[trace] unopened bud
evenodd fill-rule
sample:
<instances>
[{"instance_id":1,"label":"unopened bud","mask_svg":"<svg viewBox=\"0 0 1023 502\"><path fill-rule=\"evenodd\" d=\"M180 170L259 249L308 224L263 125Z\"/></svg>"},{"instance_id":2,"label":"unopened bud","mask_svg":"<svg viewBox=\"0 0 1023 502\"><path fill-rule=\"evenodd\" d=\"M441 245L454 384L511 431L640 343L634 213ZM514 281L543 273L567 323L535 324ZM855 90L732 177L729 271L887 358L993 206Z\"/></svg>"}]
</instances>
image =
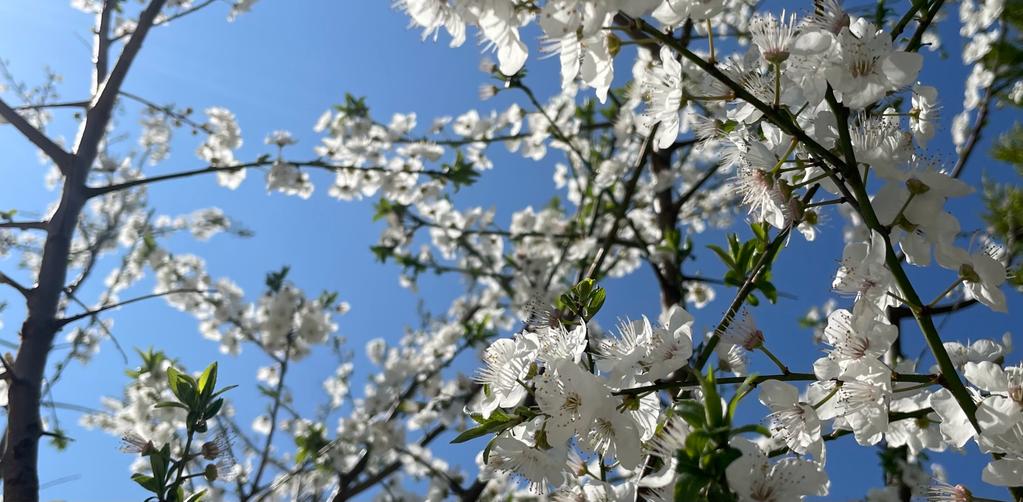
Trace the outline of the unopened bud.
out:
<instances>
[{"instance_id":1,"label":"unopened bud","mask_svg":"<svg viewBox=\"0 0 1023 502\"><path fill-rule=\"evenodd\" d=\"M216 442L210 441L202 444L201 449L201 453L204 458L208 460L212 460L216 459L221 452L220 448Z\"/></svg>"},{"instance_id":2,"label":"unopened bud","mask_svg":"<svg viewBox=\"0 0 1023 502\"><path fill-rule=\"evenodd\" d=\"M212 463L206 465L203 474L207 481L211 482L216 480L219 476L218 469L216 465Z\"/></svg>"}]
</instances>

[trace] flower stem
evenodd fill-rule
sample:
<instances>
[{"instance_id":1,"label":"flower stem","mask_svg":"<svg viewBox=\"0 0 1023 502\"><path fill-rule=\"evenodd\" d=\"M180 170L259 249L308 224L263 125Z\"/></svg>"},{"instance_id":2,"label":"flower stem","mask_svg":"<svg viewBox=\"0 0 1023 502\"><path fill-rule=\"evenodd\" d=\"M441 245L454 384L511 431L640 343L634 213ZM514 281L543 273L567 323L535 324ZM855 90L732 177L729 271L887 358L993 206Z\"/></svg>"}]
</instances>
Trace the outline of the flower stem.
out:
<instances>
[{"instance_id":1,"label":"flower stem","mask_svg":"<svg viewBox=\"0 0 1023 502\"><path fill-rule=\"evenodd\" d=\"M788 367L777 358L765 345L762 344L757 348L773 361L775 365L781 370L784 375L790 373Z\"/></svg>"},{"instance_id":2,"label":"flower stem","mask_svg":"<svg viewBox=\"0 0 1023 502\"><path fill-rule=\"evenodd\" d=\"M711 23L708 18L706 21L707 34L710 54L709 61L712 64L716 64L715 50L712 27Z\"/></svg>"},{"instance_id":3,"label":"flower stem","mask_svg":"<svg viewBox=\"0 0 1023 502\"><path fill-rule=\"evenodd\" d=\"M941 300L950 293L956 289L959 285L963 283L965 279L960 277L955 281L946 289L940 294L931 302L927 305L928 309L934 306Z\"/></svg>"},{"instance_id":4,"label":"flower stem","mask_svg":"<svg viewBox=\"0 0 1023 502\"><path fill-rule=\"evenodd\" d=\"M774 91L774 101L773 105L776 110L780 107L780 103L781 83L780 79L781 75L780 65L776 63L773 64L775 72L775 77L774 82L775 86Z\"/></svg>"},{"instance_id":5,"label":"flower stem","mask_svg":"<svg viewBox=\"0 0 1023 502\"><path fill-rule=\"evenodd\" d=\"M831 399L838 393L842 386L842 381L836 381L834 388L818 402L812 405L815 410L819 408Z\"/></svg>"}]
</instances>

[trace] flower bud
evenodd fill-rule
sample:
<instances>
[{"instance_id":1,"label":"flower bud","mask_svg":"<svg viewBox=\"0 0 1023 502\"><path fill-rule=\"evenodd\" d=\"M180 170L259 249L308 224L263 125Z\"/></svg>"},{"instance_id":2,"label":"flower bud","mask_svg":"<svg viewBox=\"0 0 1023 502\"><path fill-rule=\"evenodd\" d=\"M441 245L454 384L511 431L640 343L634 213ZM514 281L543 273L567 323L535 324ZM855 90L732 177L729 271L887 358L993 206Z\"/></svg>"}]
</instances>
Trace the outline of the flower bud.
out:
<instances>
[{"instance_id":1,"label":"flower bud","mask_svg":"<svg viewBox=\"0 0 1023 502\"><path fill-rule=\"evenodd\" d=\"M207 481L212 482L218 479L218 469L216 465L212 463L208 463L205 468L203 474Z\"/></svg>"}]
</instances>

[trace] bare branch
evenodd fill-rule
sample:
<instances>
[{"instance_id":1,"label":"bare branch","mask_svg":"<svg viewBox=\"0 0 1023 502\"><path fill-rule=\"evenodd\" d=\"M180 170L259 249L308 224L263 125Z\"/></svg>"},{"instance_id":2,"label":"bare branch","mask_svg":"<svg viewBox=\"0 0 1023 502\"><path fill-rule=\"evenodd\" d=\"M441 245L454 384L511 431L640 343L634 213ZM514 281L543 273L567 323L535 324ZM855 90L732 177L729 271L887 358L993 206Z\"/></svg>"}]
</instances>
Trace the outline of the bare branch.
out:
<instances>
[{"instance_id":1,"label":"bare branch","mask_svg":"<svg viewBox=\"0 0 1023 502\"><path fill-rule=\"evenodd\" d=\"M54 142L41 131L31 124L14 109L10 107L7 103L0 99L0 116L12 125L37 147L43 151L58 167L66 176L72 160L72 155L66 151Z\"/></svg>"},{"instance_id":2,"label":"bare branch","mask_svg":"<svg viewBox=\"0 0 1023 502\"><path fill-rule=\"evenodd\" d=\"M13 108L15 111L30 110L35 110L55 108L87 108L90 102L82 100L84 101L74 101L66 102L48 103L32 104L17 106Z\"/></svg>"},{"instance_id":3,"label":"bare branch","mask_svg":"<svg viewBox=\"0 0 1023 502\"><path fill-rule=\"evenodd\" d=\"M4 273L0 271L0 284L6 284L14 288L20 293L27 299L31 295L32 291L31 289L27 288Z\"/></svg>"},{"instance_id":4,"label":"bare branch","mask_svg":"<svg viewBox=\"0 0 1023 502\"><path fill-rule=\"evenodd\" d=\"M0 222L0 228L9 228L23 230L47 230L48 222L44 221L22 222L8 221L6 222Z\"/></svg>"},{"instance_id":5,"label":"bare branch","mask_svg":"<svg viewBox=\"0 0 1023 502\"><path fill-rule=\"evenodd\" d=\"M134 303L150 299L163 297L175 294L182 294L193 293L200 294L212 292L212 290L182 289L169 290L164 292L148 294L113 304L105 305L96 309L80 313L73 316L56 320L57 324L62 327L66 325L85 318L94 316L108 310L114 309Z\"/></svg>"},{"instance_id":6,"label":"bare branch","mask_svg":"<svg viewBox=\"0 0 1023 502\"><path fill-rule=\"evenodd\" d=\"M90 198L143 185L212 173L236 171L249 168L262 167L273 164L275 160L265 156L253 161L230 166L210 166L203 168L138 179L99 187L90 187L86 189L86 196ZM448 174L447 171L426 169L416 170L395 170L390 168L375 166L366 166L360 167L336 165L318 159L309 161L285 161L294 166L320 169L332 172L343 171L357 171L361 170L395 174L402 173L420 174L435 177L442 177Z\"/></svg>"},{"instance_id":7,"label":"bare branch","mask_svg":"<svg viewBox=\"0 0 1023 502\"><path fill-rule=\"evenodd\" d=\"M153 23L153 26L161 26L175 20L196 12L203 8L215 3L216 0L204 0L204 1L189 8L176 13L170 16L161 19ZM125 37L129 36L134 32L127 32L110 39L111 43L122 39Z\"/></svg>"},{"instance_id":8,"label":"bare branch","mask_svg":"<svg viewBox=\"0 0 1023 502\"><path fill-rule=\"evenodd\" d=\"M109 38L110 24L112 12L117 3L115 0L104 0L101 10L97 15L93 47L94 47L93 60L94 67L93 74L91 91L94 97L98 91L102 82L106 79L108 73L109 63L109 50L111 43Z\"/></svg>"},{"instance_id":9,"label":"bare branch","mask_svg":"<svg viewBox=\"0 0 1023 502\"><path fill-rule=\"evenodd\" d=\"M655 125L645 139L642 147L632 176L627 182L623 199L619 206L611 227L602 246L598 250L595 259L582 278L594 278L610 252L610 248L621 224L627 213L631 198L636 191L639 179L647 158L653 150L654 139L659 125Z\"/></svg>"}]
</instances>

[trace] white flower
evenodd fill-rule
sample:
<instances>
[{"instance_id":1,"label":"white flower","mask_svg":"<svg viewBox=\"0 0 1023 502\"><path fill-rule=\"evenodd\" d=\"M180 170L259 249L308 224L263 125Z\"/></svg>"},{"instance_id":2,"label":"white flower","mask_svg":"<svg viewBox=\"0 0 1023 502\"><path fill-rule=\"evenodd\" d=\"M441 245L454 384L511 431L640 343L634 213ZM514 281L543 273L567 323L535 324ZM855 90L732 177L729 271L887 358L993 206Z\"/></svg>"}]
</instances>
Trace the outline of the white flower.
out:
<instances>
[{"instance_id":1,"label":"white flower","mask_svg":"<svg viewBox=\"0 0 1023 502\"><path fill-rule=\"evenodd\" d=\"M886 353L898 335L898 330L895 326L876 320L872 314L872 309L856 314L844 309L839 309L829 315L827 325L824 331L824 339L832 348L829 352L829 358L840 362L845 361L875 360Z\"/></svg>"},{"instance_id":2,"label":"white flower","mask_svg":"<svg viewBox=\"0 0 1023 502\"><path fill-rule=\"evenodd\" d=\"M530 490L538 494L544 494L548 492L550 485L559 486L564 483L565 479L566 454L564 449L556 447L550 450L542 450L531 446L521 440L509 437L500 437L494 440L492 449L488 461L488 467L500 471L513 472L528 481Z\"/></svg>"},{"instance_id":3,"label":"white flower","mask_svg":"<svg viewBox=\"0 0 1023 502\"><path fill-rule=\"evenodd\" d=\"M484 367L479 370L476 378L484 387L483 397L480 402L480 411L485 419L498 407L509 408L516 406L526 395L526 390L519 381L526 376L538 350L538 346L534 337L520 335L512 339L504 338L495 341L483 354Z\"/></svg>"},{"instance_id":4,"label":"white flower","mask_svg":"<svg viewBox=\"0 0 1023 502\"><path fill-rule=\"evenodd\" d=\"M552 445L562 445L575 435L585 433L592 425L598 409L607 406L613 406L609 388L597 377L587 372L570 360L561 360L553 367L548 367L546 372L537 378L535 397L542 412L547 416L545 425L549 440Z\"/></svg>"},{"instance_id":5,"label":"white flower","mask_svg":"<svg viewBox=\"0 0 1023 502\"><path fill-rule=\"evenodd\" d=\"M689 425L681 418L676 415L669 418L661 429L653 437L646 445L650 454L661 458L664 462L665 466L674 465L679 450L685 448L685 442L691 430ZM674 474L674 467L671 467L670 472L672 479Z\"/></svg>"},{"instance_id":6,"label":"white flower","mask_svg":"<svg viewBox=\"0 0 1023 502\"><path fill-rule=\"evenodd\" d=\"M753 351L764 343L764 335L762 331L758 329L752 316L747 309L744 308L735 316L730 324L720 336L721 340L726 346L731 345L737 345L742 347L748 351Z\"/></svg>"},{"instance_id":7,"label":"white flower","mask_svg":"<svg viewBox=\"0 0 1023 502\"><path fill-rule=\"evenodd\" d=\"M996 363L984 361L979 363L967 362L964 367L964 374L970 382L989 394L979 403L976 413L976 418L984 434L1000 434L1010 429L1023 419L1023 366L1008 367L1004 369Z\"/></svg>"},{"instance_id":8,"label":"white flower","mask_svg":"<svg viewBox=\"0 0 1023 502\"><path fill-rule=\"evenodd\" d=\"M729 444L741 451L742 455L726 467L726 475L729 486L738 496L740 502L789 502L803 499L807 496L822 496L827 495L830 483L827 475L815 462L790 457L771 464L765 452L757 445L742 437L734 437Z\"/></svg>"},{"instance_id":9,"label":"white flower","mask_svg":"<svg viewBox=\"0 0 1023 502\"><path fill-rule=\"evenodd\" d=\"M567 359L578 363L587 346L586 327L585 323L580 323L570 330L566 329L560 322L557 326L542 326L536 333L540 346L538 354L539 359L545 362L552 362L561 359Z\"/></svg>"},{"instance_id":10,"label":"white flower","mask_svg":"<svg viewBox=\"0 0 1023 502\"><path fill-rule=\"evenodd\" d=\"M644 115L644 123L646 127L650 128L659 123L654 145L658 149L664 149L669 147L675 142L680 130L679 114L684 102L684 90L682 86L682 68L673 51L668 46L662 46L660 50L660 65L653 65L643 79L643 84L649 97Z\"/></svg>"},{"instance_id":11,"label":"white flower","mask_svg":"<svg viewBox=\"0 0 1023 502\"><path fill-rule=\"evenodd\" d=\"M842 370L837 381L816 382L809 387L815 392L814 400L822 393L829 393L839 386L833 397L817 409L820 419L837 418L834 426L853 430L857 442L862 445L873 445L881 440L888 427L888 402L891 396L890 371L884 365L850 361ZM815 363L815 372L819 368Z\"/></svg>"},{"instance_id":12,"label":"white flower","mask_svg":"<svg viewBox=\"0 0 1023 502\"><path fill-rule=\"evenodd\" d=\"M775 18L773 14L757 15L750 22L749 29L753 42L759 49L764 60L770 63L779 64L788 59L797 24L795 13L786 19L785 11L783 10L779 18Z\"/></svg>"},{"instance_id":13,"label":"white flower","mask_svg":"<svg viewBox=\"0 0 1023 502\"><path fill-rule=\"evenodd\" d=\"M946 389L941 389L930 396L931 408L941 417L940 431L948 443L957 448L961 448L974 436L976 432L966 414L962 409L951 392Z\"/></svg>"},{"instance_id":14,"label":"white flower","mask_svg":"<svg viewBox=\"0 0 1023 502\"><path fill-rule=\"evenodd\" d=\"M775 380L768 380L759 384L760 394L760 401L772 411L766 418L772 436L783 440L790 450L799 454L813 453L816 459L822 459L823 443L821 436L821 425L815 409L810 405L800 402L797 388L789 384Z\"/></svg>"},{"instance_id":15,"label":"white flower","mask_svg":"<svg viewBox=\"0 0 1023 502\"><path fill-rule=\"evenodd\" d=\"M828 81L837 92L841 93L842 104L854 109L861 109L883 97L886 92L897 89L914 81L922 65L922 58L919 54L892 50L892 43L890 35L880 30L863 18L859 18L838 35L838 50L833 63L825 71Z\"/></svg>"},{"instance_id":16,"label":"white flower","mask_svg":"<svg viewBox=\"0 0 1023 502\"><path fill-rule=\"evenodd\" d=\"M885 264L886 252L886 244L882 235L876 231L872 231L869 242L851 242L844 249L842 262L832 286L837 292L857 295L857 298L864 297L881 305L887 303L886 294L891 289L892 277Z\"/></svg>"},{"instance_id":17,"label":"white flower","mask_svg":"<svg viewBox=\"0 0 1023 502\"><path fill-rule=\"evenodd\" d=\"M736 192L742 196L742 203L749 208L748 213L755 222L765 221L778 229L783 229L793 221L792 198L784 192L780 183L770 172L779 160L777 156L761 143L749 141L741 141L730 146L725 155L729 162L737 165L736 176L731 180Z\"/></svg>"},{"instance_id":18,"label":"white flower","mask_svg":"<svg viewBox=\"0 0 1023 502\"><path fill-rule=\"evenodd\" d=\"M641 363L647 356L652 335L652 328L648 319L644 316L642 320L620 322L619 327L620 337L602 340L599 349L600 360L597 362L597 366L603 373L607 375L612 387L618 387L620 383L630 379L641 372Z\"/></svg>"},{"instance_id":19,"label":"white flower","mask_svg":"<svg viewBox=\"0 0 1023 502\"><path fill-rule=\"evenodd\" d=\"M714 300L716 296L715 290L703 282L692 282L686 284L686 290L685 303L691 303L697 309L701 309Z\"/></svg>"},{"instance_id":20,"label":"white flower","mask_svg":"<svg viewBox=\"0 0 1023 502\"><path fill-rule=\"evenodd\" d=\"M612 14L603 6L588 2L561 2L553 1L546 4L541 11L539 23L550 43L543 48L547 52L556 52L560 54L562 81L562 88L566 90L571 88L575 79L579 76L584 83L596 90L596 94L601 103L605 102L609 88L613 78L613 58L610 52L607 34L601 29L610 22Z\"/></svg>"},{"instance_id":21,"label":"white flower","mask_svg":"<svg viewBox=\"0 0 1023 502\"><path fill-rule=\"evenodd\" d=\"M653 13L654 18L664 25L671 26L677 26L682 24L685 20L690 18L696 21L701 21L714 16L721 12L725 6L724 0L666 0L659 5Z\"/></svg>"},{"instance_id":22,"label":"white flower","mask_svg":"<svg viewBox=\"0 0 1023 502\"><path fill-rule=\"evenodd\" d=\"M662 316L662 326L653 328L651 334L651 344L647 355L642 364L648 368L643 378L648 381L653 381L665 377L686 365L692 353L692 329L693 317L683 309L676 305Z\"/></svg>"},{"instance_id":23,"label":"white flower","mask_svg":"<svg viewBox=\"0 0 1023 502\"><path fill-rule=\"evenodd\" d=\"M945 450L946 445L940 433L937 420L926 416L919 418L898 420L890 423L884 438L891 447L907 446L911 454L915 456L925 449L941 452ZM928 407L929 396L925 391L916 395L894 400L891 404L890 411L907 413L921 410Z\"/></svg>"},{"instance_id":24,"label":"white flower","mask_svg":"<svg viewBox=\"0 0 1023 502\"><path fill-rule=\"evenodd\" d=\"M198 148L197 155L215 167L230 167L238 164L234 156L234 151L241 147L243 142L240 129L233 113L224 108L212 107L205 110L209 120L206 126L210 133L205 142ZM236 189L245 178L245 171L240 169L235 171L217 171L217 177L220 184L230 189Z\"/></svg>"},{"instance_id":25,"label":"white flower","mask_svg":"<svg viewBox=\"0 0 1023 502\"><path fill-rule=\"evenodd\" d=\"M505 75L513 75L522 69L528 56L528 48L520 39L517 26L519 22L519 17L514 3L509 1L492 1L483 3L485 6L479 14L477 23L484 37L490 41L496 49L499 66L499 71Z\"/></svg>"},{"instance_id":26,"label":"white flower","mask_svg":"<svg viewBox=\"0 0 1023 502\"><path fill-rule=\"evenodd\" d=\"M289 131L285 130L275 130L266 136L264 140L264 144L270 145L272 144L281 147L295 144L297 141Z\"/></svg>"},{"instance_id":27,"label":"white flower","mask_svg":"<svg viewBox=\"0 0 1023 502\"><path fill-rule=\"evenodd\" d=\"M1021 478L1023 480L1023 459L1017 458L1004 458L990 461L982 473L982 479L987 483L999 486L1019 486Z\"/></svg>"},{"instance_id":28,"label":"white flower","mask_svg":"<svg viewBox=\"0 0 1023 502\"><path fill-rule=\"evenodd\" d=\"M617 459L622 467L630 470L638 466L642 460L641 439L641 432L637 423L631 414L623 413L617 410L615 406L603 406L598 409L593 422L589 429L580 440L580 445L587 450L601 453L607 457L611 457Z\"/></svg>"},{"instance_id":29,"label":"white flower","mask_svg":"<svg viewBox=\"0 0 1023 502\"><path fill-rule=\"evenodd\" d=\"M950 244L942 243L936 247L936 254L938 262L945 268L958 269L961 278L963 279L968 298L973 298L997 312L1007 313L1006 297L999 287L1007 280L1006 266L992 257L988 251L984 250L971 254Z\"/></svg>"},{"instance_id":30,"label":"white flower","mask_svg":"<svg viewBox=\"0 0 1023 502\"><path fill-rule=\"evenodd\" d=\"M308 199L311 195L314 189L307 173L300 170L297 166L278 159L273 164L270 170L267 174L266 182L268 191L279 191L289 195L297 195L301 198Z\"/></svg>"},{"instance_id":31,"label":"white flower","mask_svg":"<svg viewBox=\"0 0 1023 502\"><path fill-rule=\"evenodd\" d=\"M956 369L962 372L967 361L977 363L984 361L995 362L1007 354L1011 345L1011 333L1005 333L1002 344L988 339L979 339L967 345L957 342L944 342L944 347ZM937 364L930 370L934 373L938 372Z\"/></svg>"},{"instance_id":32,"label":"white flower","mask_svg":"<svg viewBox=\"0 0 1023 502\"><path fill-rule=\"evenodd\" d=\"M910 120L910 126L916 140L921 148L925 148L928 143L935 133L935 126L938 121L940 108L937 98L937 89L932 86L923 86L918 83L913 86L913 96L911 101Z\"/></svg>"}]
</instances>

